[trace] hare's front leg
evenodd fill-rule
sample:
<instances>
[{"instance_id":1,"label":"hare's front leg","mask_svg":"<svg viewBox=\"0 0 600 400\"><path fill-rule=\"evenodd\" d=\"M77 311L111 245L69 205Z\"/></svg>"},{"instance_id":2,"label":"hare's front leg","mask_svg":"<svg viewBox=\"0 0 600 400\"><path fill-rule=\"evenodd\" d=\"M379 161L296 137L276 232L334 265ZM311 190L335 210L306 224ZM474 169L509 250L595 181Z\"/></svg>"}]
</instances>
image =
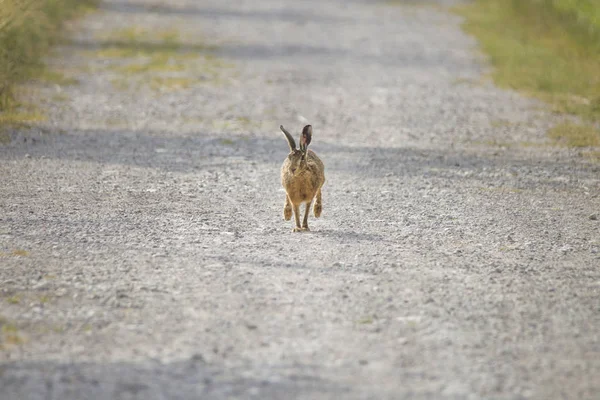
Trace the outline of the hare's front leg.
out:
<instances>
[{"instance_id":1,"label":"hare's front leg","mask_svg":"<svg viewBox=\"0 0 600 400\"><path fill-rule=\"evenodd\" d=\"M308 216L310 211L310 207L312 202L307 202L305 207L304 220L303 218L302 230L308 231L310 230L308 226Z\"/></svg>"},{"instance_id":2,"label":"hare's front leg","mask_svg":"<svg viewBox=\"0 0 600 400\"><path fill-rule=\"evenodd\" d=\"M292 206L289 197L286 193L286 198L284 208L284 219L287 221L291 219L292 213Z\"/></svg>"},{"instance_id":3,"label":"hare's front leg","mask_svg":"<svg viewBox=\"0 0 600 400\"><path fill-rule=\"evenodd\" d=\"M302 231L302 228L300 224L300 215L299 204L293 204L293 209L295 220L295 224L296 226L293 231L296 232L298 232Z\"/></svg>"}]
</instances>

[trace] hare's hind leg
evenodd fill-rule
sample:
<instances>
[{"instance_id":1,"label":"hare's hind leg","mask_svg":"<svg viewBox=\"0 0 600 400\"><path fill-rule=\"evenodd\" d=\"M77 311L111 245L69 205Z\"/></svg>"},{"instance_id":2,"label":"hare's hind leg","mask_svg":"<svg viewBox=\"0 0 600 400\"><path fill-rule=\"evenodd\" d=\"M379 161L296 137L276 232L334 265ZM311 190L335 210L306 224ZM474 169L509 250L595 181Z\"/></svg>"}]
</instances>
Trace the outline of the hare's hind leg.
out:
<instances>
[{"instance_id":1,"label":"hare's hind leg","mask_svg":"<svg viewBox=\"0 0 600 400\"><path fill-rule=\"evenodd\" d=\"M299 204L293 204L293 209L295 220L295 224L296 226L293 231L296 232L302 231L303 230L300 224L300 213Z\"/></svg>"},{"instance_id":2,"label":"hare's hind leg","mask_svg":"<svg viewBox=\"0 0 600 400\"><path fill-rule=\"evenodd\" d=\"M314 216L317 218L319 218L322 212L322 202L321 189L319 188L316 195L316 200L313 208Z\"/></svg>"},{"instance_id":3,"label":"hare's hind leg","mask_svg":"<svg viewBox=\"0 0 600 400\"><path fill-rule=\"evenodd\" d=\"M308 231L310 230L308 226L308 218L310 210L311 202L307 202L305 207L305 211L302 226L302 230Z\"/></svg>"},{"instance_id":4,"label":"hare's hind leg","mask_svg":"<svg viewBox=\"0 0 600 400\"><path fill-rule=\"evenodd\" d=\"M286 198L284 208L284 219L287 221L291 219L292 215L292 206L289 197L286 193Z\"/></svg>"}]
</instances>

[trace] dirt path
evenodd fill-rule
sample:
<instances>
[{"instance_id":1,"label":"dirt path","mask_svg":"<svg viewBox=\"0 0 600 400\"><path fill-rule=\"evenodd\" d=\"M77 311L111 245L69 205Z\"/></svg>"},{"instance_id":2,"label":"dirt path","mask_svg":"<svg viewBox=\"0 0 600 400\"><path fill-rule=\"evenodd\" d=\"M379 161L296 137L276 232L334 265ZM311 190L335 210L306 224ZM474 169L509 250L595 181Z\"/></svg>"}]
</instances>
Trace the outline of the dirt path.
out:
<instances>
[{"instance_id":1,"label":"dirt path","mask_svg":"<svg viewBox=\"0 0 600 400\"><path fill-rule=\"evenodd\" d=\"M0 284L0 386L2 399L286 399L594 399L600 391L600 167L565 149L549 146L544 130L554 122L537 104L484 82L473 40L460 32L459 20L439 7L390 6L385 2L337 0L155 1L110 0L78 26L73 39L51 61L79 83L35 85L46 101L40 105L48 117L43 134L33 130L15 134L12 143L1 147ZM279 183L279 167L288 150L279 123L298 133L306 121L314 126L313 148L327 164L323 217L310 220L313 232L293 235L291 223L282 220L284 194Z\"/></svg>"}]
</instances>

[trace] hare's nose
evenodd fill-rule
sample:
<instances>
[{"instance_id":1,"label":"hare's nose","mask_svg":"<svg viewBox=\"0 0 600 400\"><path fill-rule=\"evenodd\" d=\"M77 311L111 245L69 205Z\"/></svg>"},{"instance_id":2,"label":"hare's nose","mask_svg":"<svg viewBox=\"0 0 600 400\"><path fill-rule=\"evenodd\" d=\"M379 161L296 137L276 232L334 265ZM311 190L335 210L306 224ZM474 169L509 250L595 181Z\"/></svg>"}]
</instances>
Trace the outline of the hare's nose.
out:
<instances>
[{"instance_id":1,"label":"hare's nose","mask_svg":"<svg viewBox=\"0 0 600 400\"><path fill-rule=\"evenodd\" d=\"M296 169L297 168L291 168L291 172L294 173L295 173Z\"/></svg>"}]
</instances>

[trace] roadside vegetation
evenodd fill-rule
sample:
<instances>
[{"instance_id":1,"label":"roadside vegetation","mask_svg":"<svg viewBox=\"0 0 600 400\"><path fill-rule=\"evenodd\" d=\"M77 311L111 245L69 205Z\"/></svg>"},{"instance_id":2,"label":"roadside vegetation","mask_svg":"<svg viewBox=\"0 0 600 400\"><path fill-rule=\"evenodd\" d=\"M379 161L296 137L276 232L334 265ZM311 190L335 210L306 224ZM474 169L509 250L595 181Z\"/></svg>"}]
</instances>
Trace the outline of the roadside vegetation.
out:
<instances>
[{"instance_id":1,"label":"roadside vegetation","mask_svg":"<svg viewBox=\"0 0 600 400\"><path fill-rule=\"evenodd\" d=\"M98 37L98 48L87 52L88 57L102 58L105 67L118 73L116 77L111 80L112 85L117 89L132 91L144 86L148 86L158 92L186 89L194 85L202 83L225 84L223 71L233 68L232 64L227 63L214 55L215 45L207 43L200 38L195 37L193 42L183 41L178 30L148 31L136 26L130 27L112 32L107 37Z\"/></svg>"},{"instance_id":2,"label":"roadside vegetation","mask_svg":"<svg viewBox=\"0 0 600 400\"><path fill-rule=\"evenodd\" d=\"M65 25L65 21L95 6L97 0L0 0L0 128L10 125L21 125L30 121L39 121L41 117L38 113L26 110L19 104L16 88L18 84L32 78L37 77L44 79L54 77L53 73L45 69L42 59L63 36Z\"/></svg>"},{"instance_id":3,"label":"roadside vegetation","mask_svg":"<svg viewBox=\"0 0 600 400\"><path fill-rule=\"evenodd\" d=\"M579 116L582 123L566 123L558 125L549 132L550 137L563 144L573 147L600 147L600 2L593 0L476 0L456 8L456 12L465 17L464 29L478 39L494 68L492 75L494 82L501 87L515 89L542 100L549 104L554 112Z\"/></svg>"}]
</instances>

